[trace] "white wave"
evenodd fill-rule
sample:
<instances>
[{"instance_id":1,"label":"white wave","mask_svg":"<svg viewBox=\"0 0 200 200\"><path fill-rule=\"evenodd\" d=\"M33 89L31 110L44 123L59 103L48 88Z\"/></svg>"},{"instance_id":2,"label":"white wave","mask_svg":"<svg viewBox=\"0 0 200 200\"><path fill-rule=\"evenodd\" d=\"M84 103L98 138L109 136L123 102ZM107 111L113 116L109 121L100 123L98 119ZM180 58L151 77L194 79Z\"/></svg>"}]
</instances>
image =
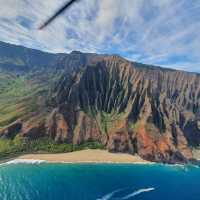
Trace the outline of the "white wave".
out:
<instances>
[{"instance_id":1,"label":"white wave","mask_svg":"<svg viewBox=\"0 0 200 200\"><path fill-rule=\"evenodd\" d=\"M3 163L3 165L16 164L24 163L25 164L40 164L46 162L45 160L41 160L29 159L14 159L16 160L12 160L5 163Z\"/></svg>"},{"instance_id":2,"label":"white wave","mask_svg":"<svg viewBox=\"0 0 200 200\"><path fill-rule=\"evenodd\" d=\"M123 190L124 189L119 189L114 191L110 193L109 193L102 197L97 199L98 200L108 200L112 197L117 193Z\"/></svg>"},{"instance_id":3,"label":"white wave","mask_svg":"<svg viewBox=\"0 0 200 200\"><path fill-rule=\"evenodd\" d=\"M134 197L142 193L149 192L155 190L155 188L143 188L145 189L140 189L132 193L121 198L123 200L130 199L128 198Z\"/></svg>"}]
</instances>

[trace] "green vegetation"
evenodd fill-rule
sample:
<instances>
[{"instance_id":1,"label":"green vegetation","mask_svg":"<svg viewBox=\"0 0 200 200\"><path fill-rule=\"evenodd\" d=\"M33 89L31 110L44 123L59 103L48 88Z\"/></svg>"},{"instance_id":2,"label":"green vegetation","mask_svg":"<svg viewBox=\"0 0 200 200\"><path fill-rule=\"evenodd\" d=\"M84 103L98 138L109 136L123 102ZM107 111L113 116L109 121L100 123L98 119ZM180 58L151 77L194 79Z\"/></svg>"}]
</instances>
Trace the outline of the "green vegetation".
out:
<instances>
[{"instance_id":1,"label":"green vegetation","mask_svg":"<svg viewBox=\"0 0 200 200\"><path fill-rule=\"evenodd\" d=\"M7 125L26 113L26 109L23 105L23 100L27 99L28 95L31 94L31 85L27 83L27 80L23 77L19 77L4 73L0 73L0 83L1 81L0 88L0 128Z\"/></svg>"},{"instance_id":2,"label":"green vegetation","mask_svg":"<svg viewBox=\"0 0 200 200\"><path fill-rule=\"evenodd\" d=\"M43 82L36 82L32 74L18 76L13 74L4 72L0 72L0 129L15 121L17 119L23 117L25 118L27 114L30 114L31 112L35 112L39 109L39 105L40 105L45 102L45 100L48 89L47 84L49 83Z\"/></svg>"},{"instance_id":3,"label":"green vegetation","mask_svg":"<svg viewBox=\"0 0 200 200\"><path fill-rule=\"evenodd\" d=\"M110 113L102 112L100 114L100 124L101 122L100 126L102 133L106 133L112 128L114 121L115 121L119 120L123 118L123 113L117 114L119 113L113 112Z\"/></svg>"},{"instance_id":4,"label":"green vegetation","mask_svg":"<svg viewBox=\"0 0 200 200\"><path fill-rule=\"evenodd\" d=\"M48 138L44 138L35 140L27 140L18 136L16 136L14 140L2 139L0 139L0 158L4 158L17 155L17 154L28 153L38 152L42 152L46 153L46 152L50 153L54 153L69 152L73 150L73 146L70 144L58 144L56 143L52 140Z\"/></svg>"},{"instance_id":5,"label":"green vegetation","mask_svg":"<svg viewBox=\"0 0 200 200\"><path fill-rule=\"evenodd\" d=\"M135 132L137 132L139 128L139 122L135 122L137 123L130 123L128 124L129 128L130 129Z\"/></svg>"},{"instance_id":6,"label":"green vegetation","mask_svg":"<svg viewBox=\"0 0 200 200\"><path fill-rule=\"evenodd\" d=\"M101 128L103 133L107 133L108 131L112 126L113 121L112 114L103 112L101 112Z\"/></svg>"},{"instance_id":7,"label":"green vegetation","mask_svg":"<svg viewBox=\"0 0 200 200\"><path fill-rule=\"evenodd\" d=\"M74 145L73 147L73 151L76 151L86 149L105 149L105 146L102 144L98 142L94 141L89 141L91 142L87 142L79 145Z\"/></svg>"},{"instance_id":8,"label":"green vegetation","mask_svg":"<svg viewBox=\"0 0 200 200\"><path fill-rule=\"evenodd\" d=\"M27 114L30 118L32 112L36 112L39 110L41 114L41 106L44 112L46 108L45 106L46 100L48 96L49 89L57 80L60 76L60 74L56 74L52 69L52 71L44 70L40 68L33 71L29 71L23 74L17 75L17 73L8 72L0 70L0 129L8 125L14 121L19 118L27 118Z\"/></svg>"},{"instance_id":9,"label":"green vegetation","mask_svg":"<svg viewBox=\"0 0 200 200\"><path fill-rule=\"evenodd\" d=\"M25 66L25 64L23 60L19 58L14 58L16 59L5 57L1 57L0 60L0 64L5 64L6 63L13 64L19 67Z\"/></svg>"},{"instance_id":10,"label":"green vegetation","mask_svg":"<svg viewBox=\"0 0 200 200\"><path fill-rule=\"evenodd\" d=\"M35 140L28 140L24 138L17 136L13 140L7 139L0 139L0 159L5 159L17 156L18 155L28 153L62 153L76 151L86 149L104 149L104 146L98 142L92 141L79 145L75 145L63 143L59 144L49 138L43 138Z\"/></svg>"}]
</instances>

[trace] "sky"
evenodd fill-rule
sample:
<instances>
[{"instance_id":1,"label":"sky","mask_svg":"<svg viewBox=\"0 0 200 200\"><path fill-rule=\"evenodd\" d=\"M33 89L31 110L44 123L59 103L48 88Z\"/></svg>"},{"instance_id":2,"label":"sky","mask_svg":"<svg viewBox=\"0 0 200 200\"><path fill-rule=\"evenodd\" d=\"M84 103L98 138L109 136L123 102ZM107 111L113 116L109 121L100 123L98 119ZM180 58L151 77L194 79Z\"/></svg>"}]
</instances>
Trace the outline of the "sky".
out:
<instances>
[{"instance_id":1,"label":"sky","mask_svg":"<svg viewBox=\"0 0 200 200\"><path fill-rule=\"evenodd\" d=\"M80 0L66 12L43 30L38 30L38 26L56 11L61 6L67 1L64 0L0 0L1 9L0 10L0 40L6 42L12 43L51 52L70 52L74 50L85 52L89 52L107 54L117 54L130 60L145 63L189 71L200 72L200 0Z\"/></svg>"}]
</instances>

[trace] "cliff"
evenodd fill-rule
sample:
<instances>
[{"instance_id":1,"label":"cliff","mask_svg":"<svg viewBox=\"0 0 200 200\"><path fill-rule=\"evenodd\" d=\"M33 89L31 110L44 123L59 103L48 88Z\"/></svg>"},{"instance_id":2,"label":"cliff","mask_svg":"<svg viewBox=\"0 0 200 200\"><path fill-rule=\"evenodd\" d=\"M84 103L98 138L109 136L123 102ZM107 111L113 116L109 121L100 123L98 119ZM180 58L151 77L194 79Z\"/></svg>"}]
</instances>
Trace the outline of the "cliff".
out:
<instances>
[{"instance_id":1,"label":"cliff","mask_svg":"<svg viewBox=\"0 0 200 200\"><path fill-rule=\"evenodd\" d=\"M60 142L70 142L76 144L80 144L90 140L99 141L103 143L109 151L119 152L138 153L142 158L153 161L171 163L178 162L183 162L192 159L191 146L198 146L200 141L199 116L200 79L199 75L173 70L164 70L160 68L147 68L140 65L129 62L117 56L108 56L97 62L84 68L77 72L69 79L62 78L56 88L54 96L57 107L50 116L47 133Z\"/></svg>"},{"instance_id":2,"label":"cliff","mask_svg":"<svg viewBox=\"0 0 200 200\"><path fill-rule=\"evenodd\" d=\"M191 149L199 146L200 142L200 78L199 74L185 72L140 64L128 61L118 56L114 56L90 54L86 54L79 52L72 52L71 54L61 55L56 60L55 68L51 68L49 73L54 74L59 74L55 80L50 82L48 93L45 93L45 101L39 104L41 108L33 115L29 113L29 119L22 119L22 126L18 126L18 134L26 138L33 140L37 138L46 137L52 138L56 143L67 143L75 145L80 145L92 141L102 143L110 152L126 152L132 154L136 153L146 160L168 163L185 163L194 158ZM8 134L8 130L12 130L13 124L11 124L11 128L6 127L1 132L2 137L14 134Z\"/></svg>"}]
</instances>

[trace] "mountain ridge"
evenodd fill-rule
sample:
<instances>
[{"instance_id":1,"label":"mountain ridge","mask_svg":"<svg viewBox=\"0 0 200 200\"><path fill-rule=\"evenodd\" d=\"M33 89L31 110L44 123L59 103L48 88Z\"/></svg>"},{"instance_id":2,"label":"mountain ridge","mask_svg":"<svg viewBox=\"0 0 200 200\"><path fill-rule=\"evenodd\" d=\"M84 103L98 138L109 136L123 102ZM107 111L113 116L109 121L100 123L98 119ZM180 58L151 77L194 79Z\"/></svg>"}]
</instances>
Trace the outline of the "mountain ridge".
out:
<instances>
[{"instance_id":1,"label":"mountain ridge","mask_svg":"<svg viewBox=\"0 0 200 200\"><path fill-rule=\"evenodd\" d=\"M183 70L171 68L158 65L156 65L145 63L138 62L130 60L121 56L117 54L104 54L92 53L82 52L78 50L74 50L68 53L62 52L61 53L57 52L52 52L44 51L39 49L27 47L22 45L19 45L11 43L0 41L0 48L2 48L2 46L6 46L12 48L12 47L21 48L28 50L33 51L44 54L50 55L67 56L65 55L76 54L94 55L105 56L115 56L121 58L130 62L136 65L135 66L135 67L139 67L141 66L153 69L158 69L158 68L165 71L165 70L174 71L181 71L187 73L196 74L200 75L200 73L198 72L194 72Z\"/></svg>"},{"instance_id":2,"label":"mountain ridge","mask_svg":"<svg viewBox=\"0 0 200 200\"><path fill-rule=\"evenodd\" d=\"M16 117L0 129L0 138L15 139L16 137L25 138L31 141L46 137L59 144L69 144L75 146L79 146L85 143L92 142L97 142L110 151L117 152L137 153L143 158L151 161L173 163L183 163L193 159L192 148L197 148L200 143L200 78L199 74L151 66L129 61L119 56L113 55L103 55L84 53L74 51L69 54L54 54L53 58L45 57L42 63L34 60L40 59L44 55L36 57L28 54L30 67L26 70L18 72L4 69L8 68L0 63L0 69L3 69L3 76L5 76L5 72L17 77L16 79L23 78L20 88L16 88L17 94L23 86L25 89L29 83L32 93L24 100L24 93L13 103L6 106L12 108L13 104L19 104L18 101L23 102L23 106L30 108L30 100L35 99L33 109ZM2 97L11 98L10 91L8 87L8 95L5 96L5 89L0 94ZM18 69L20 65L13 65L14 69ZM0 52L0 59L6 55ZM8 54L7 57L12 60L12 55ZM3 114L0 113L0 125ZM35 92L35 88L39 88L39 92ZM24 62L23 54L20 58ZM19 58L14 55L14 59ZM0 106L5 104L0 102ZM17 131L12 130L17 127Z\"/></svg>"}]
</instances>

